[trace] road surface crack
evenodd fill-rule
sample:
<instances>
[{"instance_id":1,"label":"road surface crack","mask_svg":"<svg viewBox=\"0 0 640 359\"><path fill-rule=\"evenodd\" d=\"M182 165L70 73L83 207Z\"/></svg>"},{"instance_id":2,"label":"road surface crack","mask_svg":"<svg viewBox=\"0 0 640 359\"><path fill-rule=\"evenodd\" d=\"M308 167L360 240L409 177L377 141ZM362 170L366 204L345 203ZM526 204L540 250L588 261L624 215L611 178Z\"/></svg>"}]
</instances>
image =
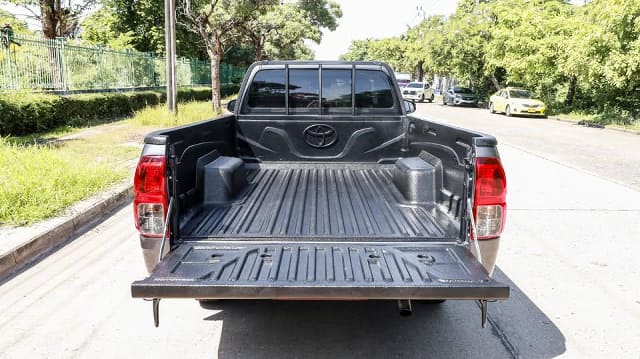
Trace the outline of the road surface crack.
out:
<instances>
[{"instance_id":1,"label":"road surface crack","mask_svg":"<svg viewBox=\"0 0 640 359\"><path fill-rule=\"evenodd\" d=\"M501 343L509 354L511 358L516 359L520 358L519 350L517 348L509 339L506 333L493 318L489 313L487 317L487 320L491 328L492 333ZM476 302L476 303L480 309L480 302Z\"/></svg>"}]
</instances>

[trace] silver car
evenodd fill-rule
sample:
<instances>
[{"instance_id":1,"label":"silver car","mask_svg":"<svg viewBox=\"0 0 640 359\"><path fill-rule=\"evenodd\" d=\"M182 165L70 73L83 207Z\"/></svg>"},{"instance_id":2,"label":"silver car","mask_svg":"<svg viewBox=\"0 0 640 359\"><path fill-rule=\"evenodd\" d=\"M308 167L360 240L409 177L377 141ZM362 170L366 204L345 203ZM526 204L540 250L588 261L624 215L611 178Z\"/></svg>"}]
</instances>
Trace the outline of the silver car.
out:
<instances>
[{"instance_id":1,"label":"silver car","mask_svg":"<svg viewBox=\"0 0 640 359\"><path fill-rule=\"evenodd\" d=\"M443 95L443 105L460 105L477 106L478 102L478 99L474 92L470 89L465 87L452 87L447 90Z\"/></svg>"}]
</instances>

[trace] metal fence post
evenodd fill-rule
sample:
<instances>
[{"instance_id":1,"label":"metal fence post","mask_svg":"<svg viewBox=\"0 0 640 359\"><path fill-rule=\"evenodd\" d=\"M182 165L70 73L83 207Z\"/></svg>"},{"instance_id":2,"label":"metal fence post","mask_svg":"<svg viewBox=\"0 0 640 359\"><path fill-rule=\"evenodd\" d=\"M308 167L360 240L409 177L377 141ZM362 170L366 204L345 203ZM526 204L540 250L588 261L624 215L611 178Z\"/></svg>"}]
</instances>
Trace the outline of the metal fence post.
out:
<instances>
[{"instance_id":1,"label":"metal fence post","mask_svg":"<svg viewBox=\"0 0 640 359\"><path fill-rule=\"evenodd\" d=\"M3 36L7 36L6 40L8 44L6 48L6 64L5 79L3 82L8 84L8 88L10 89L14 89L13 78L13 72L11 60L11 43L9 42L8 35L1 35ZM8 77L8 82L7 80Z\"/></svg>"},{"instance_id":2,"label":"metal fence post","mask_svg":"<svg viewBox=\"0 0 640 359\"><path fill-rule=\"evenodd\" d=\"M62 90L66 92L69 89L68 84L68 80L66 68L65 57L65 39L58 37L56 40L56 46L58 51L58 55L60 74L59 74L62 85Z\"/></svg>"}]
</instances>

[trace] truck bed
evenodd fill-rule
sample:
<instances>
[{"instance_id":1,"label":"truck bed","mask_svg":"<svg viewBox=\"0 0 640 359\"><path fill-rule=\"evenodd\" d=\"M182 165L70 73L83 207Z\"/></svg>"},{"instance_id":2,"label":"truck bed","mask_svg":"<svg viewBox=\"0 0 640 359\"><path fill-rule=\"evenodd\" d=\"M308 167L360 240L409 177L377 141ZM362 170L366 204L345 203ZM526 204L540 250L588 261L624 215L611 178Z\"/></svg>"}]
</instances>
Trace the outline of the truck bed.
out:
<instances>
[{"instance_id":1,"label":"truck bed","mask_svg":"<svg viewBox=\"0 0 640 359\"><path fill-rule=\"evenodd\" d=\"M393 165L369 164L286 163L247 165L248 186L227 204L202 206L194 211L181 226L181 239L186 240L224 238L234 239L297 238L304 237L322 240L347 239L355 240L362 239L373 240L396 239L400 238L410 241L452 238L457 236L455 222L433 204L425 205L408 203L392 182Z\"/></svg>"}]
</instances>

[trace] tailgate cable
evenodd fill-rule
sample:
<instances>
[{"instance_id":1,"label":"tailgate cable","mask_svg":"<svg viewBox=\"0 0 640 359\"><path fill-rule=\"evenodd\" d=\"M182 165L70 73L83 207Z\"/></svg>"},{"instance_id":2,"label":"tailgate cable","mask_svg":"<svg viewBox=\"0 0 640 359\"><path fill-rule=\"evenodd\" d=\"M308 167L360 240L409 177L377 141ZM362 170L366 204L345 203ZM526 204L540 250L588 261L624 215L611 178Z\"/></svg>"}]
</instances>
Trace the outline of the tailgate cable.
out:
<instances>
[{"instance_id":1,"label":"tailgate cable","mask_svg":"<svg viewBox=\"0 0 640 359\"><path fill-rule=\"evenodd\" d=\"M475 221L473 214L470 198L467 201L467 208L471 224L470 240L474 243L474 245L476 252L476 256L478 260L481 264L483 264L481 252L479 244L477 238L475 238L477 233Z\"/></svg>"},{"instance_id":2,"label":"tailgate cable","mask_svg":"<svg viewBox=\"0 0 640 359\"><path fill-rule=\"evenodd\" d=\"M168 224L172 213L173 203L173 197L172 197L169 202L166 219L163 228L163 235L162 240L160 244L160 249L158 257L158 262L162 261L165 244L167 238L167 234Z\"/></svg>"},{"instance_id":3,"label":"tailgate cable","mask_svg":"<svg viewBox=\"0 0 640 359\"><path fill-rule=\"evenodd\" d=\"M477 233L476 225L471 204L471 200L467 198L467 208L471 224L470 239L473 243L476 251L476 257L480 264L483 265L481 252L478 239L476 235ZM481 310L481 327L485 329L488 318L488 300L484 299L478 300Z\"/></svg>"},{"instance_id":4,"label":"tailgate cable","mask_svg":"<svg viewBox=\"0 0 640 359\"><path fill-rule=\"evenodd\" d=\"M167 238L167 234L168 224L171 217L173 205L173 196L169 202L166 219L163 228L163 235L162 240L160 244L160 249L158 257L158 264L162 260L165 244ZM154 323L155 327L159 327L159 308L160 298L152 298L153 311Z\"/></svg>"}]
</instances>

